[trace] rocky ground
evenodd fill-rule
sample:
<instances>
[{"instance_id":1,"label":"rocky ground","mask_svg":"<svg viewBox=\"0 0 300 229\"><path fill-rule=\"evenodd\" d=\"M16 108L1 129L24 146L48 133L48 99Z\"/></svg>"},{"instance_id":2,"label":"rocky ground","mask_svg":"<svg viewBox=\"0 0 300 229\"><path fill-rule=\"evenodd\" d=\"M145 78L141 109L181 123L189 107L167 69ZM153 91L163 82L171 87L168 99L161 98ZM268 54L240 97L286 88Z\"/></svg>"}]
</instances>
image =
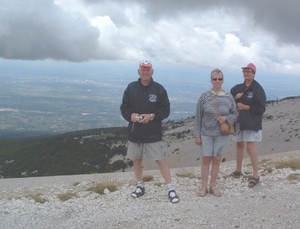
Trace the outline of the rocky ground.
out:
<instances>
[{"instance_id":1,"label":"rocky ground","mask_svg":"<svg viewBox=\"0 0 300 229\"><path fill-rule=\"evenodd\" d=\"M216 197L210 194L202 198L197 196L200 182L200 167L177 168L171 170L174 183L181 202L173 205L167 198L166 188L158 170L148 170L143 174L154 179L145 183L146 195L134 200L129 194L135 189L134 173L130 172L103 174L28 178L4 179L0 180L0 228L23 229L58 229L62 228L71 229L114 228L118 229L131 228L225 228L299 228L300 222L299 216L300 200L300 170L294 170L290 168L276 169L276 162L284 160L299 160L299 151L293 151L284 153L265 156L260 156L260 166L261 181L257 186L251 189L247 187L247 178L251 171L249 160L245 159L243 169L245 177L236 179L228 176L234 169L234 161L228 161L221 164L221 168L218 185L222 193L222 197ZM105 194L101 195L87 189L98 185L96 184L114 185L118 188L113 193L105 189ZM71 198L62 199L63 196Z\"/></svg>"}]
</instances>

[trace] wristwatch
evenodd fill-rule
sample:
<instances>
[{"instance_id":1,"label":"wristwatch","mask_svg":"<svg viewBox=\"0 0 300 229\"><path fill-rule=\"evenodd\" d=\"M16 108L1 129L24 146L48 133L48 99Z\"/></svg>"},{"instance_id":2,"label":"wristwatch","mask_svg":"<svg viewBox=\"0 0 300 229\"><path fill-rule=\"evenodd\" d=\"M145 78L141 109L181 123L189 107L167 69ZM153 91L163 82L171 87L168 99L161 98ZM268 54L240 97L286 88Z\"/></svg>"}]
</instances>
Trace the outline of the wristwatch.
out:
<instances>
[{"instance_id":1,"label":"wristwatch","mask_svg":"<svg viewBox=\"0 0 300 229\"><path fill-rule=\"evenodd\" d=\"M151 118L150 120L153 121L154 117L154 114L150 113L152 114L150 114Z\"/></svg>"}]
</instances>

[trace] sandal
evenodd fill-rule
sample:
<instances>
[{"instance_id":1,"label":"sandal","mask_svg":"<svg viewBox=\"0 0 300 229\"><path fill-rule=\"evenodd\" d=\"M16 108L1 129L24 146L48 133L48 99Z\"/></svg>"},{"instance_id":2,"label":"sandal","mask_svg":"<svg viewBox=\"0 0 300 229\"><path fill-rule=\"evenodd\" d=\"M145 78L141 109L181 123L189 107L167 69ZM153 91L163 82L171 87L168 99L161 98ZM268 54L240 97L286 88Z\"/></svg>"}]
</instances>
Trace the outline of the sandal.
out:
<instances>
[{"instance_id":1,"label":"sandal","mask_svg":"<svg viewBox=\"0 0 300 229\"><path fill-rule=\"evenodd\" d=\"M198 195L199 197L203 197L208 193L208 189L203 187L202 187L199 192Z\"/></svg>"},{"instance_id":2,"label":"sandal","mask_svg":"<svg viewBox=\"0 0 300 229\"><path fill-rule=\"evenodd\" d=\"M248 186L250 188L254 188L252 187L256 186L257 183L258 185L260 177L256 178L255 177L251 177L249 181Z\"/></svg>"},{"instance_id":3,"label":"sandal","mask_svg":"<svg viewBox=\"0 0 300 229\"><path fill-rule=\"evenodd\" d=\"M137 186L134 192L131 193L131 195L133 198L137 198L145 194L145 188L140 186Z\"/></svg>"},{"instance_id":4,"label":"sandal","mask_svg":"<svg viewBox=\"0 0 300 229\"><path fill-rule=\"evenodd\" d=\"M168 192L168 197L171 203L178 203L179 202L179 198L176 193L175 190L172 190Z\"/></svg>"},{"instance_id":5,"label":"sandal","mask_svg":"<svg viewBox=\"0 0 300 229\"><path fill-rule=\"evenodd\" d=\"M233 172L229 175L235 178L241 178L239 177L243 176L243 174L240 170L240 172L236 171Z\"/></svg>"},{"instance_id":6,"label":"sandal","mask_svg":"<svg viewBox=\"0 0 300 229\"><path fill-rule=\"evenodd\" d=\"M214 187L210 188L209 192L215 196L220 197L222 196L220 195L222 195L220 191L217 187Z\"/></svg>"}]
</instances>

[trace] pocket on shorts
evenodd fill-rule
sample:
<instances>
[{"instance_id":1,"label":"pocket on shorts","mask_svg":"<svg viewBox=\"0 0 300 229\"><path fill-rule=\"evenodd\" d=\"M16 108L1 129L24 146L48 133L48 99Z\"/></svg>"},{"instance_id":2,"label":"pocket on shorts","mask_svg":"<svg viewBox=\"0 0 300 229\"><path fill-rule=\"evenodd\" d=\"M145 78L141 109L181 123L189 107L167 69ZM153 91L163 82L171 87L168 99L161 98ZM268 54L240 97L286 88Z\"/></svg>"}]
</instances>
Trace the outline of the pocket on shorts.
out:
<instances>
[{"instance_id":1,"label":"pocket on shorts","mask_svg":"<svg viewBox=\"0 0 300 229\"><path fill-rule=\"evenodd\" d=\"M260 141L262 140L262 130L255 130L255 132L254 136L255 140Z\"/></svg>"}]
</instances>

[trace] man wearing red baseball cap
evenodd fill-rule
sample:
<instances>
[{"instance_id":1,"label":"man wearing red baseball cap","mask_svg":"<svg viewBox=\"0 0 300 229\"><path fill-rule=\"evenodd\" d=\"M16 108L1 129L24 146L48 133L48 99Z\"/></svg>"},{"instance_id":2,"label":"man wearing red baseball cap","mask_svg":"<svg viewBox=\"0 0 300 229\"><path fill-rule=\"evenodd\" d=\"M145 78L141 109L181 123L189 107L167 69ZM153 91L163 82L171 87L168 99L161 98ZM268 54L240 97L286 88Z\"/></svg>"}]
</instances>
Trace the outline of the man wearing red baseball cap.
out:
<instances>
[{"instance_id":1,"label":"man wearing red baseball cap","mask_svg":"<svg viewBox=\"0 0 300 229\"><path fill-rule=\"evenodd\" d=\"M136 190L130 194L133 198L137 198L145 194L145 190L142 173L143 173L142 162L144 153L148 159L156 161L160 169L162 175L167 185L168 197L171 203L179 203L179 198L176 193L173 186L169 167L164 158L165 154L162 144L162 120L168 117L170 113L170 104L166 90L162 85L154 81L152 76L154 72L151 61L144 60L140 62L138 71L139 79L129 84L124 92L122 103L120 108L122 116L128 121L128 139L129 141L127 153L127 157L133 161L133 166L137 182Z\"/></svg>"}]
</instances>

